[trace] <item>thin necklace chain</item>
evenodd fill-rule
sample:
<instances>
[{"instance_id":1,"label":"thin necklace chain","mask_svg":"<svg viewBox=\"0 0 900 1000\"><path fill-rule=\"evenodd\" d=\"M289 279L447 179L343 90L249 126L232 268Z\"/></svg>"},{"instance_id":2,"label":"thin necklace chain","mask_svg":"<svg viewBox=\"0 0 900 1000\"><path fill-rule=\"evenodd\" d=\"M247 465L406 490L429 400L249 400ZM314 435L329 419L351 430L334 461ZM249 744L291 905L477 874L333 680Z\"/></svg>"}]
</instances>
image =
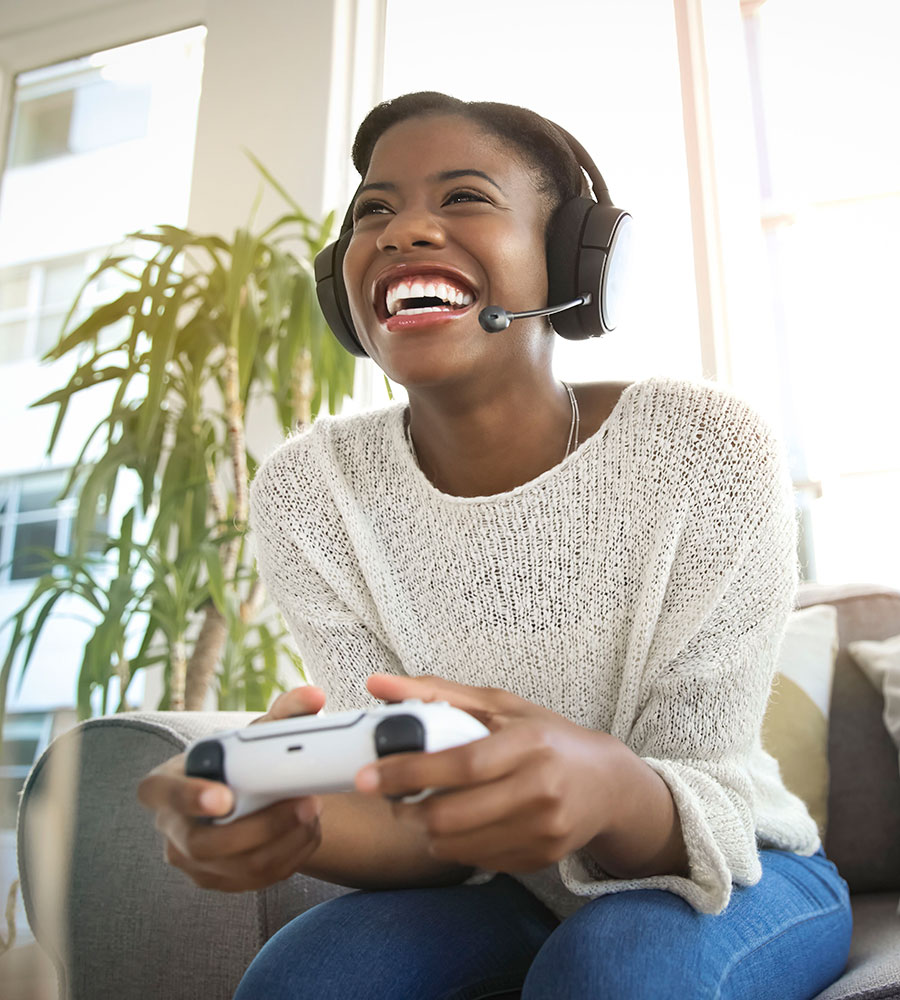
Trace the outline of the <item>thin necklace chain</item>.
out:
<instances>
[{"instance_id":1,"label":"thin necklace chain","mask_svg":"<svg viewBox=\"0 0 900 1000\"><path fill-rule=\"evenodd\" d=\"M563 460L569 456L572 451L577 450L579 441L580 419L580 414L578 404L573 389L567 382L563 382L569 396L572 414L572 418L566 451Z\"/></svg>"},{"instance_id":2,"label":"thin necklace chain","mask_svg":"<svg viewBox=\"0 0 900 1000\"><path fill-rule=\"evenodd\" d=\"M570 383L562 382L569 396L571 411L571 421L566 450L562 460L564 460L575 450L577 450L579 442L580 418L580 413L576 397ZM409 410L407 407L407 418L405 422L406 437L417 465L421 468L421 464L411 435L411 422L409 418Z\"/></svg>"}]
</instances>

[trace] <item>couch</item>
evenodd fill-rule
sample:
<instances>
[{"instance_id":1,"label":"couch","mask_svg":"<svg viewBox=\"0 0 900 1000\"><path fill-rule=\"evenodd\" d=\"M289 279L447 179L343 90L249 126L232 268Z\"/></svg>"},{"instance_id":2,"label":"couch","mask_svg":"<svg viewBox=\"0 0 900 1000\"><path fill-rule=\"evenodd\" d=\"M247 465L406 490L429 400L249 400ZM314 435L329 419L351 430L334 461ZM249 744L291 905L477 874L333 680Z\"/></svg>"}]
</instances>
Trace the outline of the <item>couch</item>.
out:
<instances>
[{"instance_id":1,"label":"couch","mask_svg":"<svg viewBox=\"0 0 900 1000\"><path fill-rule=\"evenodd\" d=\"M178 752L195 737L246 723L252 716L241 713L138 713L89 720L53 743L35 765L23 791L18 824L19 867L27 916L36 938L58 969L61 1000L198 1000L226 1000L262 943L296 914L347 889L297 875L266 890L235 895L200 890L164 861L161 840L134 793L139 779L154 766ZM882 699L846 653L846 643L860 638L881 639L900 633L900 593L869 587L803 585L797 606L830 603L837 609L840 645L833 686L829 736L830 785L826 849L852 890L855 926L849 963L842 978L823 993L818 1000L900 998L900 779L897 752L882 722Z\"/></svg>"}]
</instances>

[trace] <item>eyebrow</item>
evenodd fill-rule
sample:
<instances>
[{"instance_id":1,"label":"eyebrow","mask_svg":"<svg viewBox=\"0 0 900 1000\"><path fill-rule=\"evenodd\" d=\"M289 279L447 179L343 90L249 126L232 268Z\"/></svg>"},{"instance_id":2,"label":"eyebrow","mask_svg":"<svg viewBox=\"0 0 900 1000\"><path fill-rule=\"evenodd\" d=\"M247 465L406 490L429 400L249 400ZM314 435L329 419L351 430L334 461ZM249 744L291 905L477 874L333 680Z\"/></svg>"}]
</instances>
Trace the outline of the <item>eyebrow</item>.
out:
<instances>
[{"instance_id":1,"label":"eyebrow","mask_svg":"<svg viewBox=\"0 0 900 1000\"><path fill-rule=\"evenodd\" d=\"M425 179L429 182L441 182L465 176L476 176L484 179L494 186L501 194L505 194L499 184L485 172L472 168L465 168L445 171L430 176ZM372 182L361 186L357 193L357 197L366 191L371 190L397 191L397 185L391 182Z\"/></svg>"}]
</instances>

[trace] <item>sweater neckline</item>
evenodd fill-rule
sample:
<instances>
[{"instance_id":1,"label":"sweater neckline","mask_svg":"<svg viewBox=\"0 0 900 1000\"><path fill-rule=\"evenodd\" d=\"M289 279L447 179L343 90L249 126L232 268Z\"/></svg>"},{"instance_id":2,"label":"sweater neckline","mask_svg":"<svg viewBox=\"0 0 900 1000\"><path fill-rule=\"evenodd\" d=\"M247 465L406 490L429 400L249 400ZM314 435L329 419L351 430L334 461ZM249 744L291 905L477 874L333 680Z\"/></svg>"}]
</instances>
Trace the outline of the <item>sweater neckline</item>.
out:
<instances>
[{"instance_id":1,"label":"sweater neckline","mask_svg":"<svg viewBox=\"0 0 900 1000\"><path fill-rule=\"evenodd\" d=\"M578 448L560 462L546 470L538 476L510 490L495 494L465 497L443 492L433 485L421 469L417 462L405 432L405 423L408 404L400 403L395 406L390 420L390 438L397 457L410 480L418 486L421 492L432 498L448 503L462 505L484 505L505 503L540 488L569 470L584 456L600 447L613 423L620 418L624 401L642 383L636 382L624 389L610 413L594 434L589 436L579 444Z\"/></svg>"}]
</instances>

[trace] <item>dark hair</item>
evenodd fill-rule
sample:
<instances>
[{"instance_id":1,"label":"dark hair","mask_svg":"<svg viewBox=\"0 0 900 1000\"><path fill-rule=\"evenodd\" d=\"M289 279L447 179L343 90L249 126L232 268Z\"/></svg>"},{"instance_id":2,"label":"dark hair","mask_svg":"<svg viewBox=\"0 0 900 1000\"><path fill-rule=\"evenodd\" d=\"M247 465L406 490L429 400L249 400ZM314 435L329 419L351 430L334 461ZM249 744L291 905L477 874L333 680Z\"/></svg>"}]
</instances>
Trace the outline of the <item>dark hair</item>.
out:
<instances>
[{"instance_id":1,"label":"dark hair","mask_svg":"<svg viewBox=\"0 0 900 1000\"><path fill-rule=\"evenodd\" d=\"M352 150L352 161L362 177L366 174L376 142L393 125L415 117L443 114L458 115L474 122L487 132L512 145L525 163L534 170L538 191L548 200L550 213L566 200L588 194L587 182L574 154L560 132L541 116L527 109L502 103L477 101L466 102L438 92L416 92L383 102L370 111L358 128Z\"/></svg>"}]
</instances>

